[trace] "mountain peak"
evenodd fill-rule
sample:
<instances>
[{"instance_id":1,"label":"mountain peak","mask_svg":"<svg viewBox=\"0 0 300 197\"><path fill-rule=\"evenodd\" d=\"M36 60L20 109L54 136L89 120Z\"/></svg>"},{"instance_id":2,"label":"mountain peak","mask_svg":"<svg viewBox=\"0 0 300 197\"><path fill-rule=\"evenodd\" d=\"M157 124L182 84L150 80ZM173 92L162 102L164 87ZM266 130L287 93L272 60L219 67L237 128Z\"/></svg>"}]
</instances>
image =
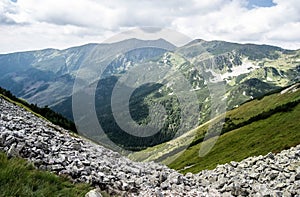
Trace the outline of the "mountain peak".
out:
<instances>
[{"instance_id":1,"label":"mountain peak","mask_svg":"<svg viewBox=\"0 0 300 197\"><path fill-rule=\"evenodd\" d=\"M168 41L162 38L150 40L146 40L137 38L128 38L130 39L126 39L115 42L111 42L111 44L115 45L124 45L122 44L131 45L137 45L142 44L146 45L150 47L152 46L155 47L159 47L172 51L176 49L176 46Z\"/></svg>"},{"instance_id":2,"label":"mountain peak","mask_svg":"<svg viewBox=\"0 0 300 197\"><path fill-rule=\"evenodd\" d=\"M194 40L193 40L189 42L185 45L182 47L196 44L200 44L208 41L201 39L196 39Z\"/></svg>"}]
</instances>

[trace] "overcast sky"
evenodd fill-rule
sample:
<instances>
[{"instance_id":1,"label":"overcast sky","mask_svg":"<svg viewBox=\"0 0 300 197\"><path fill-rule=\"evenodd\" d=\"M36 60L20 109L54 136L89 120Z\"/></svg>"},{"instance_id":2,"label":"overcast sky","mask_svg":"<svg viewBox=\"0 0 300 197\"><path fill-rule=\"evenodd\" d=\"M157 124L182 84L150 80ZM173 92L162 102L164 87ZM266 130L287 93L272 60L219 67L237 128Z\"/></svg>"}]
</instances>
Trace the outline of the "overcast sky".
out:
<instances>
[{"instance_id":1,"label":"overcast sky","mask_svg":"<svg viewBox=\"0 0 300 197\"><path fill-rule=\"evenodd\" d=\"M275 45L290 49L300 49L300 5L299 0L180 0L0 0L0 53L48 48L57 48L61 49L92 42L100 43L118 33L138 27L152 26L171 29L182 33L194 39L199 38L207 40L223 40L237 42L259 43Z\"/></svg>"}]
</instances>

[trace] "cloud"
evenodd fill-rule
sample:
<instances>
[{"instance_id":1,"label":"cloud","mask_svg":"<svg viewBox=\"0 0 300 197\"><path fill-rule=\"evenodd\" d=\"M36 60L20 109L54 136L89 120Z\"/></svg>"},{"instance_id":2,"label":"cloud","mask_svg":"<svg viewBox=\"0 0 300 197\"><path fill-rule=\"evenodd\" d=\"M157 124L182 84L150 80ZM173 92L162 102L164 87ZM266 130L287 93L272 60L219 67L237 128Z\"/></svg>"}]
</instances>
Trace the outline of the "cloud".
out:
<instances>
[{"instance_id":1,"label":"cloud","mask_svg":"<svg viewBox=\"0 0 300 197\"><path fill-rule=\"evenodd\" d=\"M12 2L0 2L0 24L5 25L13 25L18 23L12 18L12 15L16 13L17 11L15 7L9 4L12 4Z\"/></svg>"},{"instance_id":2,"label":"cloud","mask_svg":"<svg viewBox=\"0 0 300 197\"><path fill-rule=\"evenodd\" d=\"M222 6L219 10L215 10L207 14L196 14L192 17L177 18L173 23L177 28L186 33L195 37L202 35L203 38L210 39L216 39L240 42L252 42L257 43L278 44L283 47L290 46L292 45L286 45L285 38L281 44L278 39L274 40L271 39L276 37L270 35L285 33L281 30L286 28L287 24L296 24L300 21L299 18L300 14L299 9L286 1L276 1L277 5L272 7L259 7L252 9L247 9L244 1L231 1ZM300 29L295 25L289 25L289 34L282 34L281 38L292 34L295 35L300 35ZM290 39L290 41L299 44L294 48L300 48L299 39Z\"/></svg>"},{"instance_id":3,"label":"cloud","mask_svg":"<svg viewBox=\"0 0 300 197\"><path fill-rule=\"evenodd\" d=\"M64 48L90 42L100 42L120 32L136 27L154 26L176 30L194 38L200 38L208 40L216 39L237 42L248 42L272 44L287 48L300 48L299 36L300 10L297 0L273 0L273 4L268 0L261 0L259 5L252 0L192 0L188 2L181 0L152 1L148 0L131 0L127 1L119 0L78 0L74 1L68 0L45 0L41 1L29 0L19 0L15 2L7 0L1 0L0 5L0 52L7 52L51 47L58 48ZM248 5L257 5L251 7Z\"/></svg>"}]
</instances>

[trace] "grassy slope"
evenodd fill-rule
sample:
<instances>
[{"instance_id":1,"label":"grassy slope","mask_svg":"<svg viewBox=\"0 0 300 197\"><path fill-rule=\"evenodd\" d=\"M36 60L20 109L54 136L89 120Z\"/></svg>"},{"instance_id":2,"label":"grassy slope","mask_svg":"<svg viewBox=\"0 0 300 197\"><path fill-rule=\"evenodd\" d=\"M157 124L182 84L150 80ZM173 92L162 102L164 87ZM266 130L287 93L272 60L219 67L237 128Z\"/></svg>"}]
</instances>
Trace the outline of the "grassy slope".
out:
<instances>
[{"instance_id":1,"label":"grassy slope","mask_svg":"<svg viewBox=\"0 0 300 197\"><path fill-rule=\"evenodd\" d=\"M140 152L135 153L129 156L138 160L157 160L168 164L170 159L175 156L180 156L168 166L178 170L182 170L182 172L198 172L204 169L212 169L218 164L222 164L234 160L239 161L247 157L256 155L265 154L271 151L276 152L300 143L300 123L297 121L300 119L299 104L290 111L275 112L270 116L264 119L252 122L224 134L219 138L216 144L210 153L201 159L198 154L205 131L206 132L208 123L201 126L176 139L158 146L152 147ZM236 125L247 121L251 118L280 106L300 99L300 91L282 94L278 93L266 96L260 100L256 99L226 113L226 118ZM194 145L188 148L184 153L179 150L194 142ZM213 125L219 121L217 117L213 122ZM191 166L190 168L183 170L187 166ZM229 125L225 124L225 128Z\"/></svg>"},{"instance_id":2,"label":"grassy slope","mask_svg":"<svg viewBox=\"0 0 300 197\"><path fill-rule=\"evenodd\" d=\"M0 155L0 196L40 196L48 196L73 196L75 197L80 196L84 196L88 191L92 189L88 184L74 184L70 182L67 178L60 177L49 172L37 170L30 164L25 160L20 158L16 158L8 159L5 154L1 152Z\"/></svg>"},{"instance_id":3,"label":"grassy slope","mask_svg":"<svg viewBox=\"0 0 300 197\"><path fill-rule=\"evenodd\" d=\"M204 169L212 169L219 164L223 164L232 161L240 161L248 157L267 154L269 152L278 152L282 150L296 145L300 143L300 122L298 121L300 118L300 104L293 111L284 113L278 113L267 119L258 121L243 127L224 134L218 140L214 147L206 156L199 158L198 153L202 143L200 143L191 147L178 157L174 162L169 165L172 168L179 170L184 168L184 167L193 165L192 167L182 171L183 172L198 172Z\"/></svg>"}]
</instances>

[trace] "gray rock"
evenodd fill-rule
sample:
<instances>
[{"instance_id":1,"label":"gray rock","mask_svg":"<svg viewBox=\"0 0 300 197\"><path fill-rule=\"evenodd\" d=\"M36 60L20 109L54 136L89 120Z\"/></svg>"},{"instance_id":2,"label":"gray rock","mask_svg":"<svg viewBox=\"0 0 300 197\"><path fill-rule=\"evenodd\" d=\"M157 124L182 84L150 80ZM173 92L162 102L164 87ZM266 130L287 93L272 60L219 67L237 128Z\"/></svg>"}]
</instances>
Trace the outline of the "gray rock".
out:
<instances>
[{"instance_id":1,"label":"gray rock","mask_svg":"<svg viewBox=\"0 0 300 197\"><path fill-rule=\"evenodd\" d=\"M286 184L284 183L278 183L275 187L276 190L280 190L286 187Z\"/></svg>"},{"instance_id":2,"label":"gray rock","mask_svg":"<svg viewBox=\"0 0 300 197\"><path fill-rule=\"evenodd\" d=\"M274 160L275 159L275 155L274 157L273 152L272 154L271 152L267 154L266 157L271 159Z\"/></svg>"},{"instance_id":3,"label":"gray rock","mask_svg":"<svg viewBox=\"0 0 300 197\"><path fill-rule=\"evenodd\" d=\"M271 171L270 175L269 173L269 178L272 180L276 178L277 177L279 173L276 171Z\"/></svg>"},{"instance_id":4,"label":"gray rock","mask_svg":"<svg viewBox=\"0 0 300 197\"><path fill-rule=\"evenodd\" d=\"M165 182L163 181L167 180L168 176L165 172L161 172L163 173L160 173L160 175L159 179L160 183Z\"/></svg>"},{"instance_id":5,"label":"gray rock","mask_svg":"<svg viewBox=\"0 0 300 197\"><path fill-rule=\"evenodd\" d=\"M84 196L87 197L102 197L102 194L101 194L99 189L94 189L90 191Z\"/></svg>"},{"instance_id":6,"label":"gray rock","mask_svg":"<svg viewBox=\"0 0 300 197\"><path fill-rule=\"evenodd\" d=\"M55 164L57 165L52 165L51 168L53 171L59 171L64 169L64 167L60 164Z\"/></svg>"},{"instance_id":7,"label":"gray rock","mask_svg":"<svg viewBox=\"0 0 300 197\"><path fill-rule=\"evenodd\" d=\"M258 180L260 175L259 173L251 173L250 172L249 177L253 179Z\"/></svg>"},{"instance_id":8,"label":"gray rock","mask_svg":"<svg viewBox=\"0 0 300 197\"><path fill-rule=\"evenodd\" d=\"M9 149L7 153L8 158L15 157L19 157L20 155L19 154L19 150L17 149L17 145L16 144L12 144Z\"/></svg>"},{"instance_id":9,"label":"gray rock","mask_svg":"<svg viewBox=\"0 0 300 197\"><path fill-rule=\"evenodd\" d=\"M238 163L234 161L232 161L231 160L230 165L235 168L236 166L237 168Z\"/></svg>"},{"instance_id":10,"label":"gray rock","mask_svg":"<svg viewBox=\"0 0 300 197\"><path fill-rule=\"evenodd\" d=\"M170 186L169 182L166 181L166 182L161 183L160 186L163 190L167 190L171 188L171 184Z\"/></svg>"},{"instance_id":11,"label":"gray rock","mask_svg":"<svg viewBox=\"0 0 300 197\"><path fill-rule=\"evenodd\" d=\"M81 149L81 147L80 143L73 143L71 147L73 150L77 150L77 151Z\"/></svg>"},{"instance_id":12,"label":"gray rock","mask_svg":"<svg viewBox=\"0 0 300 197\"><path fill-rule=\"evenodd\" d=\"M164 196L161 191L160 188L156 188L155 191L155 196L158 197L164 197Z\"/></svg>"},{"instance_id":13,"label":"gray rock","mask_svg":"<svg viewBox=\"0 0 300 197\"><path fill-rule=\"evenodd\" d=\"M300 180L300 173L297 173L295 176L295 181L296 181Z\"/></svg>"},{"instance_id":14,"label":"gray rock","mask_svg":"<svg viewBox=\"0 0 300 197\"><path fill-rule=\"evenodd\" d=\"M187 172L185 176L188 180L189 179L193 178L193 174L189 172L188 173Z\"/></svg>"}]
</instances>

